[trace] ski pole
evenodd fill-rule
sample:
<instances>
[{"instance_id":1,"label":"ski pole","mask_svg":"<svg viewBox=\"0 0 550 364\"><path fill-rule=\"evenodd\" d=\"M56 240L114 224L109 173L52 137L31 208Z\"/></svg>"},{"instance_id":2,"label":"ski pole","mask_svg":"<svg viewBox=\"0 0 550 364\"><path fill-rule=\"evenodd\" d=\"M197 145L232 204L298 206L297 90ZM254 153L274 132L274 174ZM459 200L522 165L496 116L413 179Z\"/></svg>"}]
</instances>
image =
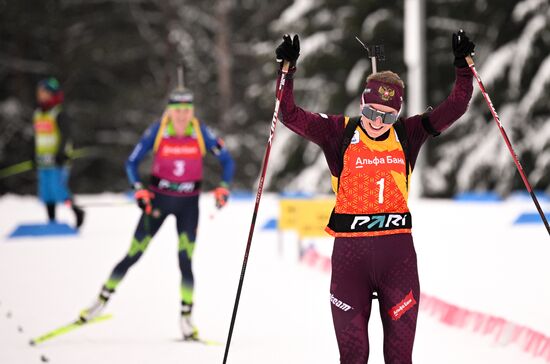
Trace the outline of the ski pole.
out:
<instances>
[{"instance_id":1,"label":"ski pole","mask_svg":"<svg viewBox=\"0 0 550 364\"><path fill-rule=\"evenodd\" d=\"M271 124L270 132L263 160L261 173L258 185L255 203L246 247L237 291L227 340L225 348L223 363L226 364L232 336L240 298L250 250L260 201L263 190L265 177L270 153L275 133L279 110L280 103L283 95L285 82L289 67L289 62L285 61L284 60L281 77L276 97L276 102Z\"/></svg>"},{"instance_id":2,"label":"ski pole","mask_svg":"<svg viewBox=\"0 0 550 364\"><path fill-rule=\"evenodd\" d=\"M466 56L465 58L472 73L476 79L480 89L498 127L513 159L518 171L519 172L527 190L532 198L535 205L546 228L549 235L550 235L550 226L534 192L525 174L517 156L505 131L498 115L488 94L485 89L480 77L476 71L474 62L471 56Z\"/></svg>"},{"instance_id":3,"label":"ski pole","mask_svg":"<svg viewBox=\"0 0 550 364\"><path fill-rule=\"evenodd\" d=\"M21 162L11 166L1 169L0 170L0 179L6 178L11 176L31 170L33 167L33 162L29 160L23 162Z\"/></svg>"},{"instance_id":4,"label":"ski pole","mask_svg":"<svg viewBox=\"0 0 550 364\"><path fill-rule=\"evenodd\" d=\"M25 172L29 171L33 169L34 163L32 160L27 160L2 169L0 169L0 179L9 177ZM85 147L83 148L75 149L68 155L71 160L90 156L94 153L99 151L92 147Z\"/></svg>"}]
</instances>

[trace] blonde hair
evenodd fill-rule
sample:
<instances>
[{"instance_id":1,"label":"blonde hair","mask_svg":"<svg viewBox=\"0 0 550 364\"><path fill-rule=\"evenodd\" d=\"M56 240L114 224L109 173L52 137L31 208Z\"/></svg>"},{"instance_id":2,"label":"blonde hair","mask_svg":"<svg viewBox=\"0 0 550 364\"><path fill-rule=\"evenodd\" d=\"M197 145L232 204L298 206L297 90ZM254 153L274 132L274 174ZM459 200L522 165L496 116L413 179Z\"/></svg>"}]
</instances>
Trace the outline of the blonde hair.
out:
<instances>
[{"instance_id":1,"label":"blonde hair","mask_svg":"<svg viewBox=\"0 0 550 364\"><path fill-rule=\"evenodd\" d=\"M405 87L404 83L400 77L395 73L391 71L382 71L369 75L367 78L367 82L371 81L372 80L382 82L388 84L394 84L399 86L403 89Z\"/></svg>"}]
</instances>

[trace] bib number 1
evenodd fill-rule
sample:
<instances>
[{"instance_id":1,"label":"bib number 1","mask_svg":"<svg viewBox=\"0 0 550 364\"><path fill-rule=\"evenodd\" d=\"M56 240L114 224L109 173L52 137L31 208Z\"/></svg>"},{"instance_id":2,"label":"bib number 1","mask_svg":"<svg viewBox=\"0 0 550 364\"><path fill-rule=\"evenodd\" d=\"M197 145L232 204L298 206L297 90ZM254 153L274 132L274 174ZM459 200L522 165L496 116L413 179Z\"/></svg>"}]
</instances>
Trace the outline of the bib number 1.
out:
<instances>
[{"instance_id":1,"label":"bib number 1","mask_svg":"<svg viewBox=\"0 0 550 364\"><path fill-rule=\"evenodd\" d=\"M384 178L382 178L375 184L379 185L379 192L378 199L378 203L381 204L384 202L384 194L383 196L384 188Z\"/></svg>"}]
</instances>

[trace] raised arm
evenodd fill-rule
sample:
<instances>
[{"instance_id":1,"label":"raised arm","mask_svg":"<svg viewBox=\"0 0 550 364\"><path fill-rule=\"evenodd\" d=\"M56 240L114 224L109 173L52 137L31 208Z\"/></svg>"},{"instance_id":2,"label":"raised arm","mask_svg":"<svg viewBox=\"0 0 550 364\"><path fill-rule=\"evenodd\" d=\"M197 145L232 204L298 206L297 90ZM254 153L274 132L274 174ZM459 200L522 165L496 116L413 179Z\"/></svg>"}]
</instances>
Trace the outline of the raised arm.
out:
<instances>
[{"instance_id":1,"label":"raised arm","mask_svg":"<svg viewBox=\"0 0 550 364\"><path fill-rule=\"evenodd\" d=\"M430 121L435 131L441 132L448 128L451 124L463 115L466 111L470 100L472 96L473 86L473 77L469 69L465 57L469 55L473 57L475 44L468 38L463 30L460 30L452 35L452 48L455 59L454 64L456 68L456 77L454 86L451 92L447 99L434 109L430 116Z\"/></svg>"},{"instance_id":2,"label":"raised arm","mask_svg":"<svg viewBox=\"0 0 550 364\"><path fill-rule=\"evenodd\" d=\"M441 132L448 128L454 122L462 116L466 111L472 95L473 85L472 81L473 79L471 72L468 68L456 68L456 77L453 89L445 101L444 101L433 110L430 116L430 123L437 132Z\"/></svg>"},{"instance_id":3,"label":"raised arm","mask_svg":"<svg viewBox=\"0 0 550 364\"><path fill-rule=\"evenodd\" d=\"M344 127L344 117L339 115L329 115L322 113L314 113L306 110L296 105L294 100L293 89L293 81L292 77L295 71L295 68L290 71L286 80L280 106L280 121L291 130L301 136L323 147L338 135L343 133ZM277 84L278 85L280 81L280 76Z\"/></svg>"},{"instance_id":4,"label":"raised arm","mask_svg":"<svg viewBox=\"0 0 550 364\"><path fill-rule=\"evenodd\" d=\"M465 34L462 30L457 33L453 34L452 41L453 52L455 57L455 82L449 96L441 103L424 119L419 115L414 116L406 120L405 124L411 149L411 157L413 161L415 160L421 145L431 135L437 135L448 128L466 112L473 90L473 77L465 60L465 56L473 54L475 45Z\"/></svg>"},{"instance_id":5,"label":"raised arm","mask_svg":"<svg viewBox=\"0 0 550 364\"><path fill-rule=\"evenodd\" d=\"M300 51L298 34L291 40L290 36L284 35L282 43L276 48L276 54L278 61L288 61L292 65L286 77L283 93L280 106L280 120L291 130L303 137L319 145L324 148L327 144L336 139L338 135L343 135L343 129L344 117L337 115L329 115L321 113L314 113L303 109L295 104L293 92L293 80L296 69L295 65ZM277 91L281 79L280 75L277 82Z\"/></svg>"}]
</instances>

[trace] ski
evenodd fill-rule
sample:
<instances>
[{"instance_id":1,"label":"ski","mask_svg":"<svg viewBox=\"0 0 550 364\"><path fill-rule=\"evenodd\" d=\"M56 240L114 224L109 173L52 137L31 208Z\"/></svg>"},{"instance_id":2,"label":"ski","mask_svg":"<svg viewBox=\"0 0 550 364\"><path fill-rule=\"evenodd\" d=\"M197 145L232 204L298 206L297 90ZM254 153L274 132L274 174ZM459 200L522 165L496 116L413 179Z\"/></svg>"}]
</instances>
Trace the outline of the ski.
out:
<instances>
[{"instance_id":1,"label":"ski","mask_svg":"<svg viewBox=\"0 0 550 364\"><path fill-rule=\"evenodd\" d=\"M39 344L43 342L62 335L89 324L101 322L112 318L112 314L108 314L104 315L101 315L88 321L84 321L80 319L77 320L53 330L43 335L30 340L29 344L33 346Z\"/></svg>"}]
</instances>

